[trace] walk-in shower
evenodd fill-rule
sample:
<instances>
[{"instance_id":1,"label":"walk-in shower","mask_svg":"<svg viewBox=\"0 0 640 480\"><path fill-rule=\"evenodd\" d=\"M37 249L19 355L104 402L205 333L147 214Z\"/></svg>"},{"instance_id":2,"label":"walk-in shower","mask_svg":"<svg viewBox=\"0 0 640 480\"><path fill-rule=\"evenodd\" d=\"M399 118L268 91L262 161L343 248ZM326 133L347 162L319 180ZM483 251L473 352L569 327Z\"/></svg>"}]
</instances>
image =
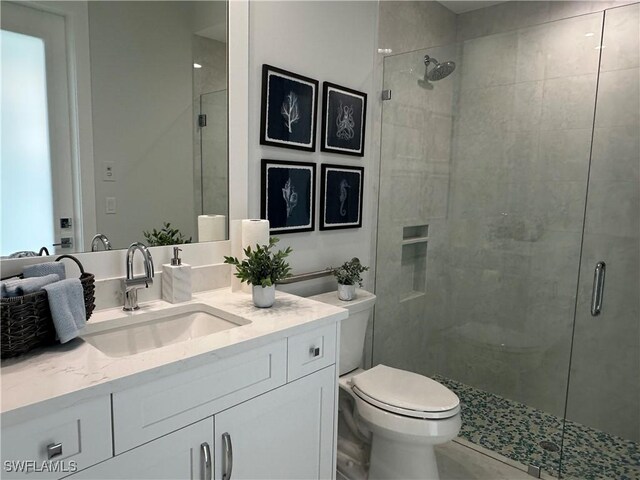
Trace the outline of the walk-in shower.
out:
<instances>
[{"instance_id":1,"label":"walk-in shower","mask_svg":"<svg viewBox=\"0 0 640 480\"><path fill-rule=\"evenodd\" d=\"M579 11L568 2L508 2L457 17L458 40L419 50L395 48L384 60L383 88L394 91L391 99L382 103L381 154L377 246L376 307L372 340L372 361L433 377L459 394L463 405L462 439L519 462L527 470L573 479L640 479L640 139L640 7L638 3L605 9L594 2L574 2L589 10ZM607 264L603 293L593 275L601 261ZM601 314L592 315L592 299L602 296ZM405 42L411 33L403 31L396 37Z\"/></svg>"}]
</instances>

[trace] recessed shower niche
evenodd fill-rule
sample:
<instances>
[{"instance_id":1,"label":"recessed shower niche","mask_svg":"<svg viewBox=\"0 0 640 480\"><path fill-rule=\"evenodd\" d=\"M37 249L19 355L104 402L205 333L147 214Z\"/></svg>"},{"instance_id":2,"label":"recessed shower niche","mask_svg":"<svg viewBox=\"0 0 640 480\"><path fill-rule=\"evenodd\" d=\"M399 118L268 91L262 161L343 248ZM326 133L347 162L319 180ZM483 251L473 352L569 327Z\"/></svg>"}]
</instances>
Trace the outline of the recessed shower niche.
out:
<instances>
[{"instance_id":1,"label":"recessed shower niche","mask_svg":"<svg viewBox=\"0 0 640 480\"><path fill-rule=\"evenodd\" d=\"M402 302L417 298L425 295L426 291L427 247L428 245L428 225L421 225L417 226L408 226L403 228L402 252L401 261L401 294L400 298Z\"/></svg>"}]
</instances>

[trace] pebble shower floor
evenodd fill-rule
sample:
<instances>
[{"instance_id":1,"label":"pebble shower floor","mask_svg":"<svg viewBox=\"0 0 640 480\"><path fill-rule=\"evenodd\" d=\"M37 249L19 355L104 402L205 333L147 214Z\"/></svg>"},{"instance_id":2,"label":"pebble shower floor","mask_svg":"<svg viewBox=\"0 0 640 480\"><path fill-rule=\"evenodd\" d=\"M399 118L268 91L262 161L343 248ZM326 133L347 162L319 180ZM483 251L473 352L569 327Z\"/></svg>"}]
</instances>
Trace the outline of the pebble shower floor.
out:
<instances>
[{"instance_id":1,"label":"pebble shower floor","mask_svg":"<svg viewBox=\"0 0 640 480\"><path fill-rule=\"evenodd\" d=\"M434 379L453 390L462 402L462 427L459 435L467 440L525 465L538 465L544 473L557 477L560 469L562 479L583 480L640 480L640 444L570 421L564 421L564 440L562 436L563 420L555 416L494 394L480 390L436 374ZM559 447L564 442L562 456L559 448L555 451L542 448L540 442L551 442Z\"/></svg>"}]
</instances>

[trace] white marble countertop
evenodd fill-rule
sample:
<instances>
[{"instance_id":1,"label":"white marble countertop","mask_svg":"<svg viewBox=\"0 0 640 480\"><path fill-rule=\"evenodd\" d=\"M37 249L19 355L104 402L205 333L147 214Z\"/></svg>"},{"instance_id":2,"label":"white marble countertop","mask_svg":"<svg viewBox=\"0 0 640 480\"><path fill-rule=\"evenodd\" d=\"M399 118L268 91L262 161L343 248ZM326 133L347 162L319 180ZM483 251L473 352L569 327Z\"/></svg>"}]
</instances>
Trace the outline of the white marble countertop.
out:
<instances>
[{"instance_id":1,"label":"white marble countertop","mask_svg":"<svg viewBox=\"0 0 640 480\"><path fill-rule=\"evenodd\" d=\"M82 339L76 339L66 344L38 350L23 356L3 361L0 368L1 396L0 401L3 425L13 424L72 405L85 399L118 391L164 376L169 375L272 342L280 338L348 318L347 310L277 291L275 306L267 309L260 309L253 306L250 293L232 292L228 288L194 294L190 303L202 303L215 308L228 317L239 317L251 323L220 332L129 356L115 358L108 356ZM125 314L131 317L185 304L172 304L160 300L141 304L140 310ZM119 308L95 311L90 320L90 325L99 325L125 313Z\"/></svg>"}]
</instances>

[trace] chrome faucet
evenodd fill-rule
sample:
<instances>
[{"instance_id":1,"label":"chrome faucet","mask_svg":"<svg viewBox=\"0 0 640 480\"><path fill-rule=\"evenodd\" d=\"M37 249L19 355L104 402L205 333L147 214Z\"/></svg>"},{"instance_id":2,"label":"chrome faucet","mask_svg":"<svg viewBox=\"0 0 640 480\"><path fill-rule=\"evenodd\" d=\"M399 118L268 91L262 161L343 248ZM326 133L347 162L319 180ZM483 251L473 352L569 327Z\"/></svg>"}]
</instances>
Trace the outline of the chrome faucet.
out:
<instances>
[{"instance_id":1,"label":"chrome faucet","mask_svg":"<svg viewBox=\"0 0 640 480\"><path fill-rule=\"evenodd\" d=\"M139 242L134 242L128 248L126 256L126 278L123 282L124 298L124 303L123 310L128 311L138 310L138 289L143 288L147 288L153 283L154 269L153 260L151 254L146 246ZM144 262L145 272L144 276L135 277L133 271L133 263L134 255L136 250L140 251L144 258Z\"/></svg>"},{"instance_id":2,"label":"chrome faucet","mask_svg":"<svg viewBox=\"0 0 640 480\"><path fill-rule=\"evenodd\" d=\"M91 247L91 252L99 251L98 250L99 243L100 241L103 245L105 250L112 250L112 247L110 242L106 235L99 233L98 233L92 238Z\"/></svg>"}]
</instances>

